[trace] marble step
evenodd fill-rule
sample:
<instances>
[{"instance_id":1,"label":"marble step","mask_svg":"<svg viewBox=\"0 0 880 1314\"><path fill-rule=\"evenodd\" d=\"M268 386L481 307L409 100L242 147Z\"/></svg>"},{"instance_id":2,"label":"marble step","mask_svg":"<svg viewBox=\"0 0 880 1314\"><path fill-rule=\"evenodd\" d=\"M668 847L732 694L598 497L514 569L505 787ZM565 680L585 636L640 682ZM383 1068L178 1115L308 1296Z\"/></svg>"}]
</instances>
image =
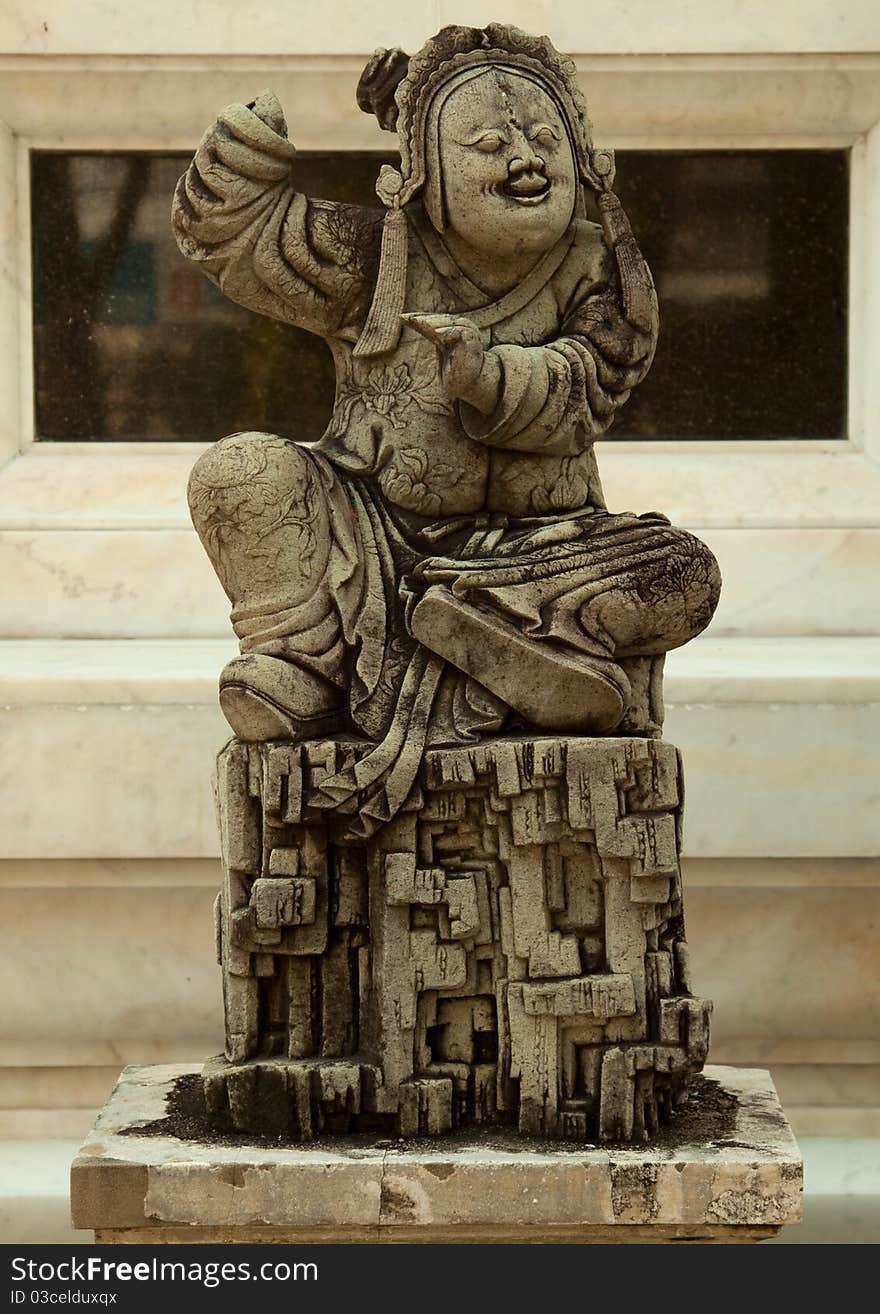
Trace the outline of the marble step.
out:
<instances>
[{"instance_id":1,"label":"marble step","mask_svg":"<svg viewBox=\"0 0 880 1314\"><path fill-rule=\"evenodd\" d=\"M3 719L0 812L7 858L59 857L200 858L218 853L209 779L213 757L229 735L216 701L216 674L235 649L231 640L7 640L0 642L0 713ZM666 736L684 752L688 786L686 853L692 857L860 857L880 852L880 813L874 805L875 745L880 737L880 637L703 638L668 657Z\"/></svg>"},{"instance_id":2,"label":"marble step","mask_svg":"<svg viewBox=\"0 0 880 1314\"><path fill-rule=\"evenodd\" d=\"M96 523L90 526L66 519L29 524L23 507L5 497L8 468L0 477L0 571L5 583L0 605L0 634L20 638L50 638L62 633L72 638L223 638L229 631L229 603L193 530L185 523L151 523L149 507L120 524L106 522L91 500L87 506ZM858 524L732 527L682 521L683 527L694 529L715 553L725 583L711 633L716 636L876 635L880 626L880 529ZM668 504L650 499L646 505L661 505L673 513ZM144 473L144 484L150 488L149 472Z\"/></svg>"}]
</instances>

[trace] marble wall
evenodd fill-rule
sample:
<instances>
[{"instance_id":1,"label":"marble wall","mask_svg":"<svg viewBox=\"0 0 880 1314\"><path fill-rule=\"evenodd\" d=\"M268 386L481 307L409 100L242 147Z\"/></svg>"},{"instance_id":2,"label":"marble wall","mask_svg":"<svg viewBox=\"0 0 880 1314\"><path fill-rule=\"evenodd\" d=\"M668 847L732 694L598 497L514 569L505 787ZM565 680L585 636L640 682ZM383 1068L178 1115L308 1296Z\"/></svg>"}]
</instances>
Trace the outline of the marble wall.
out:
<instances>
[{"instance_id":1,"label":"marble wall","mask_svg":"<svg viewBox=\"0 0 880 1314\"><path fill-rule=\"evenodd\" d=\"M125 1062L184 1061L219 1049L221 1042L220 977L212 957L211 906L219 880L218 848L210 792L210 759L228 734L215 702L215 675L230 648L228 640L118 640L0 642L0 834L0 912L9 930L0 973L6 1020L0 1064L0 1135L77 1133ZM667 734L685 754L688 796L684 866L689 934L698 988L716 1001L713 1058L748 1065L770 1065L801 1127L814 1131L880 1131L880 980L875 967L880 913L880 839L875 802L878 639L705 638L669 659Z\"/></svg>"}]
</instances>

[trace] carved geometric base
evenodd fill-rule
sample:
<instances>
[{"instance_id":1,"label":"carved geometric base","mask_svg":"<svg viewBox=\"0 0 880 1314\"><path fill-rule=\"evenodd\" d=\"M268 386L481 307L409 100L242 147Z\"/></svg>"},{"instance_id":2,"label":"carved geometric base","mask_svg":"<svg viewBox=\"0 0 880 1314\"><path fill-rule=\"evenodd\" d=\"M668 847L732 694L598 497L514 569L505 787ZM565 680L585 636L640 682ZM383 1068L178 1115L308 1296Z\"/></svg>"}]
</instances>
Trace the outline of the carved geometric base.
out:
<instances>
[{"instance_id":1,"label":"carved geometric base","mask_svg":"<svg viewBox=\"0 0 880 1314\"><path fill-rule=\"evenodd\" d=\"M679 756L673 745L644 738L518 738L429 751L409 806L367 839L357 834L355 813L321 811L309 803L321 782L356 761L365 748L354 741L252 745L233 740L218 757L217 786L225 883L217 904L218 955L223 967L227 1043L225 1059L212 1060L203 1073L207 1106L218 1122L238 1130L271 1130L304 1140L326 1133L381 1130L398 1135L436 1134L481 1123L507 1124L526 1134L601 1142L650 1139L707 1055L709 1003L690 994L678 855L683 797Z\"/></svg>"}]
</instances>

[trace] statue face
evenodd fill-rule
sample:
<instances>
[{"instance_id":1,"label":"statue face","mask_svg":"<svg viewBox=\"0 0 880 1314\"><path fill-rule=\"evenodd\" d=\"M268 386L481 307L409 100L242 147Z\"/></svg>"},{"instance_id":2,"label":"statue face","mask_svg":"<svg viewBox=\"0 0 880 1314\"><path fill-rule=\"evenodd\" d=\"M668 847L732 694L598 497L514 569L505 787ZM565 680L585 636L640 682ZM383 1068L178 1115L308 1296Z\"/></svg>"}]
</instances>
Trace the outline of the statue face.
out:
<instances>
[{"instance_id":1,"label":"statue face","mask_svg":"<svg viewBox=\"0 0 880 1314\"><path fill-rule=\"evenodd\" d=\"M501 69L491 69L453 90L441 110L439 122L439 151L447 224L471 249L488 256L538 256L553 246L564 233L574 214L577 185L575 164L563 117L548 94L529 78Z\"/></svg>"}]
</instances>

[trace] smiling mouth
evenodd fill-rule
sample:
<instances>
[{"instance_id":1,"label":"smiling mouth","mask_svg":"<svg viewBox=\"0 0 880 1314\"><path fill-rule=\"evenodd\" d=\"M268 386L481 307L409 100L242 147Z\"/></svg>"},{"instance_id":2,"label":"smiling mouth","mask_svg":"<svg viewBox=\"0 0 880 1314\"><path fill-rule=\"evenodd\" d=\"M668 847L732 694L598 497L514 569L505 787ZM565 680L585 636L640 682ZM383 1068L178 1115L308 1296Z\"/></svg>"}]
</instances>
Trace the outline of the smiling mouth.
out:
<instances>
[{"instance_id":1,"label":"smiling mouth","mask_svg":"<svg viewBox=\"0 0 880 1314\"><path fill-rule=\"evenodd\" d=\"M551 188L550 182L543 174L535 173L524 173L508 179L501 187L502 194L516 201L521 204L530 205L538 204L546 198Z\"/></svg>"}]
</instances>

